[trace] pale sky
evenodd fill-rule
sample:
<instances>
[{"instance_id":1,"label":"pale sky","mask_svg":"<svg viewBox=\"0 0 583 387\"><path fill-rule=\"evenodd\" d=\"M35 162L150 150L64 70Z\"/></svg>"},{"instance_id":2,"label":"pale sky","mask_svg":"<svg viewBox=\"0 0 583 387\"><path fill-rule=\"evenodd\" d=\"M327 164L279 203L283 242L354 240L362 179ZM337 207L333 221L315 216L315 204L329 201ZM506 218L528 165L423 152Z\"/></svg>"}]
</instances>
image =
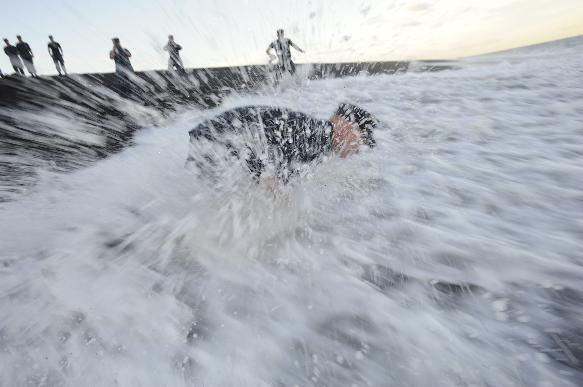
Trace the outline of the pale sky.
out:
<instances>
[{"instance_id":1,"label":"pale sky","mask_svg":"<svg viewBox=\"0 0 583 387\"><path fill-rule=\"evenodd\" d=\"M24 3L11 0L0 0L3 17L0 26L0 34L14 43L16 34L21 34L33 49L37 70L42 74L56 73L46 47L49 33L63 46L66 64L70 72L111 72L115 67L107 55L111 47L111 37L118 36L123 46L133 53L132 63L137 70L161 69L167 67L167 53L161 50L169 34L173 34L177 42L183 46L182 57L186 67L225 66L268 63L265 48L275 37L276 28L285 28L287 36L305 50L305 54L295 53L295 62L342 62L419 59L450 59L490 52L583 34L583 0L291 0L28 0ZM5 72L12 72L7 56L0 52L0 68Z\"/></svg>"}]
</instances>

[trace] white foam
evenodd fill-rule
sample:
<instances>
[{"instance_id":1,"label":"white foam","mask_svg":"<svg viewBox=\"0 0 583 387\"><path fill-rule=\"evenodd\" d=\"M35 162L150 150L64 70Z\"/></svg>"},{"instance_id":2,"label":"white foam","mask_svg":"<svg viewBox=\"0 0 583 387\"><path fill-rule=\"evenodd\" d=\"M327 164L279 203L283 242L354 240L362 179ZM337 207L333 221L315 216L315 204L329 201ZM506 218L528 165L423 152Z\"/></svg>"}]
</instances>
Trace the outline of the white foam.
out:
<instances>
[{"instance_id":1,"label":"white foam","mask_svg":"<svg viewBox=\"0 0 583 387\"><path fill-rule=\"evenodd\" d=\"M2 207L0 225L0 376L11 385L80 385L161 386L382 385L405 386L448 385L575 385L564 366L545 353L544 328L569 329L569 319L553 314L553 292L580 288L583 271L581 264L583 162L581 60L571 57L557 66L544 60L469 67L456 71L316 81L276 94L232 98L221 109L255 103L289 106L325 119L340 101L353 101L374 113L383 123L377 134L377 149L346 160L331 158L289 189L285 200L272 200L254 186L212 194L183 167L188 149L188 129L215 112L185 112L161 128L144 130L136 139L136 145L91 167L70 174L47 176L30 195ZM383 266L412 279L392 286L367 277L367 271ZM482 289L455 294L437 290L441 282L472 284ZM570 306L571 318L582 315L581 304ZM517 307L529 317L516 317Z\"/></svg>"}]
</instances>

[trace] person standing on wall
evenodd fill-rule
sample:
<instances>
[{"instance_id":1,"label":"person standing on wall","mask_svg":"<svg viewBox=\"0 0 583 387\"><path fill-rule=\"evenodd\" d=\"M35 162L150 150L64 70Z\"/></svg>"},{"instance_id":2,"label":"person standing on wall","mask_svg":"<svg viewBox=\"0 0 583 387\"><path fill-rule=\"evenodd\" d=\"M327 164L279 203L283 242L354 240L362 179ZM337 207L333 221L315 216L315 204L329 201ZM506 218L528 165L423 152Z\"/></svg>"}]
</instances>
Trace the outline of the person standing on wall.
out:
<instances>
[{"instance_id":1,"label":"person standing on wall","mask_svg":"<svg viewBox=\"0 0 583 387\"><path fill-rule=\"evenodd\" d=\"M176 43L174 39L173 35L168 35L168 42L163 49L169 53L168 66L169 71L175 70L180 73L184 73L184 66L180 56L179 52L182 48L182 46Z\"/></svg>"},{"instance_id":2,"label":"person standing on wall","mask_svg":"<svg viewBox=\"0 0 583 387\"><path fill-rule=\"evenodd\" d=\"M64 62L63 55L63 51L61 46L58 42L54 41L53 35L49 35L48 51L54 63L59 75L67 75L67 73Z\"/></svg>"},{"instance_id":3,"label":"person standing on wall","mask_svg":"<svg viewBox=\"0 0 583 387\"><path fill-rule=\"evenodd\" d=\"M24 76L23 64L18 54L18 49L14 46L10 44L8 39L4 38L5 45L4 52L8 56L12 66L16 74L16 75L20 75Z\"/></svg>"},{"instance_id":4,"label":"person standing on wall","mask_svg":"<svg viewBox=\"0 0 583 387\"><path fill-rule=\"evenodd\" d=\"M278 71L281 75L286 72L288 72L293 75L296 71L295 66L291 58L291 47L292 47L302 53L305 52L290 39L289 39L284 36L284 30L280 28L277 32L277 39L271 43L268 47L266 51L267 54L272 60L276 58L278 59ZM274 56L271 52L271 50L275 50L276 56Z\"/></svg>"},{"instance_id":5,"label":"person standing on wall","mask_svg":"<svg viewBox=\"0 0 583 387\"><path fill-rule=\"evenodd\" d=\"M119 38L112 38L113 47L109 55L111 60L114 60L116 67L116 73L120 76L127 79L129 74L130 73L134 73L133 67L130 61L131 54L129 50L126 49L121 46Z\"/></svg>"},{"instance_id":6,"label":"person standing on wall","mask_svg":"<svg viewBox=\"0 0 583 387\"><path fill-rule=\"evenodd\" d=\"M33 58L34 56L30 47L28 43L24 42L21 36L17 35L18 42L16 46L19 55L23 62L25 67L32 77L37 77L36 69L33 63Z\"/></svg>"}]
</instances>

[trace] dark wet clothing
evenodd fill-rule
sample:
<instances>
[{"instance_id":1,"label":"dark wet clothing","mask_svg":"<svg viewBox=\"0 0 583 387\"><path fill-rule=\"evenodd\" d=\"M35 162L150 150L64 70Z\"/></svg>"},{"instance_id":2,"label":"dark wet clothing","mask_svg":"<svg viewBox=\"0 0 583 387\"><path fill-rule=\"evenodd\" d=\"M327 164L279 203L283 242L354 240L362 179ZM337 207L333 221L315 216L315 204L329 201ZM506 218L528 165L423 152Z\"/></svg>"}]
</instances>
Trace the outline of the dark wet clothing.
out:
<instances>
[{"instance_id":1,"label":"dark wet clothing","mask_svg":"<svg viewBox=\"0 0 583 387\"><path fill-rule=\"evenodd\" d=\"M9 46L4 47L4 51L7 56L8 56L12 66L17 75L24 75L23 63L18 55L18 50L15 46L11 45L7 45Z\"/></svg>"},{"instance_id":2,"label":"dark wet clothing","mask_svg":"<svg viewBox=\"0 0 583 387\"><path fill-rule=\"evenodd\" d=\"M20 42L16 44L16 47L18 51L19 56L24 60L26 60L32 62L32 59L33 55L29 45L25 42Z\"/></svg>"},{"instance_id":3,"label":"dark wet clothing","mask_svg":"<svg viewBox=\"0 0 583 387\"><path fill-rule=\"evenodd\" d=\"M18 56L19 53L17 48L15 46L11 45L4 47L4 53L10 57L13 56Z\"/></svg>"},{"instance_id":4,"label":"dark wet clothing","mask_svg":"<svg viewBox=\"0 0 583 387\"><path fill-rule=\"evenodd\" d=\"M231 155L239 159L244 158L247 167L257 178L267 169L271 169L273 174L285 182L298 171L301 165L315 160L324 154L329 152L331 147L332 125L329 121L315 118L300 112L293 111L283 108L264 106L250 106L230 110L204 122L189 132L191 144L203 139L222 144L231 151ZM193 161L212 158L212 155L191 154L188 160Z\"/></svg>"},{"instance_id":5,"label":"dark wet clothing","mask_svg":"<svg viewBox=\"0 0 583 387\"><path fill-rule=\"evenodd\" d=\"M57 42L49 42L48 45L49 52L54 61L62 61L63 59L62 50L61 45Z\"/></svg>"}]
</instances>

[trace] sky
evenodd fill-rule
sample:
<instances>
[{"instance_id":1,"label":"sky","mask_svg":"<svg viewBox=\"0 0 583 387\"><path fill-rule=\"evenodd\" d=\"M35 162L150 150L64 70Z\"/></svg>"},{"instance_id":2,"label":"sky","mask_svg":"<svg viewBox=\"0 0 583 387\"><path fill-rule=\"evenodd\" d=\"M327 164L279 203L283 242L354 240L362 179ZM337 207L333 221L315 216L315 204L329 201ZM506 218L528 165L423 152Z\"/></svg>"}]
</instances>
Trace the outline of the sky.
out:
<instances>
[{"instance_id":1,"label":"sky","mask_svg":"<svg viewBox=\"0 0 583 387\"><path fill-rule=\"evenodd\" d=\"M0 34L14 43L18 33L29 43L35 55L35 64L40 74L55 74L56 70L47 51L48 34L52 34L63 47L65 62L70 73L111 72L115 68L108 56L113 36L119 37L123 46L132 52L132 63L137 71L167 68L167 53L162 50L169 34L173 34L177 43L183 46L181 54L186 67L212 67L267 63L266 47L275 37L276 28L284 28L288 37L305 50L306 54L294 53L294 59L297 63L432 59L453 59L549 41L583 34L583 0L271 0L27 0L25 5L13 0L0 0L3 17L0 26ZM0 52L0 68L6 73L12 72L8 57Z\"/></svg>"}]
</instances>

